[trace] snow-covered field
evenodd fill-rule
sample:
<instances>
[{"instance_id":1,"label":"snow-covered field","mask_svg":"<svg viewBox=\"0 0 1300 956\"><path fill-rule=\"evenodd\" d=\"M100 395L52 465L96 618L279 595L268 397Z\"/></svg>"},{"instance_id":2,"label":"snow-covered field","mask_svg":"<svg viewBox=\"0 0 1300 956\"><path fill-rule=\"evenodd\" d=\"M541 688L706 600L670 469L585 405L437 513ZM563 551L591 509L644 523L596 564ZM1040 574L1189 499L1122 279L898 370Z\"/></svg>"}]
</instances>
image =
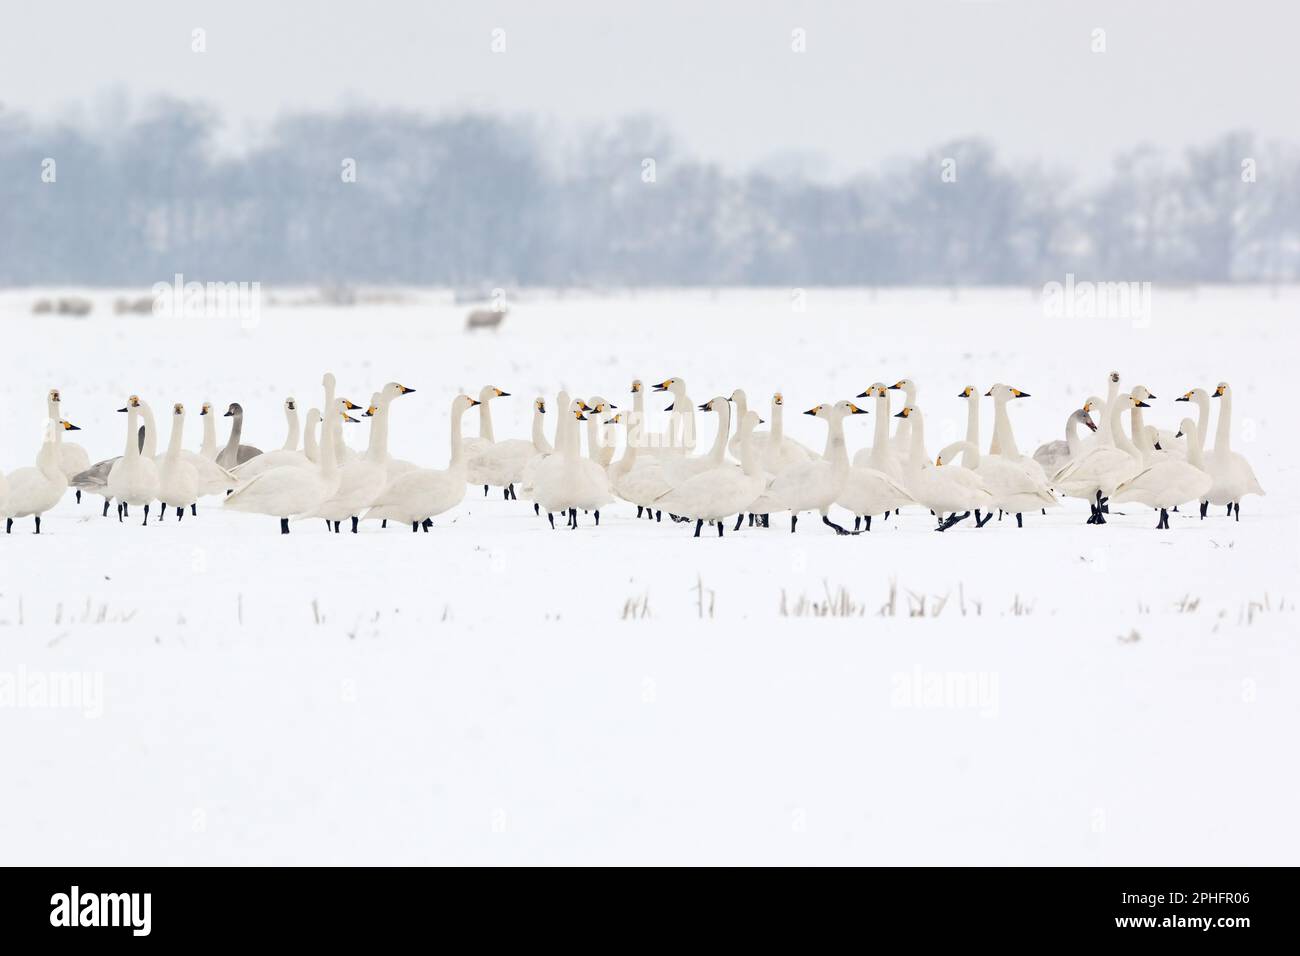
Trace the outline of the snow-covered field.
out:
<instances>
[{"instance_id":1,"label":"snow-covered field","mask_svg":"<svg viewBox=\"0 0 1300 956\"><path fill-rule=\"evenodd\" d=\"M392 453L439 467L447 460L448 406L455 393L494 383L514 395L493 405L498 437L527 435L532 396L564 389L625 403L630 381L684 377L697 404L741 385L761 408L775 388L787 395L787 431L820 448L825 425L795 412L907 376L918 381L931 454L965 430L964 386L1006 382L1033 394L1011 408L1021 450L1060 436L1065 418L1115 370L1156 392L1150 420L1176 428L1178 393L1228 380L1236 392L1234 446L1250 458L1268 496L1243 502L1240 523L1177 513L1168 533L1141 507L1091 528L1078 501L1051 514L934 534L928 513L907 514L848 539L812 520L693 540L686 525L638 523L627 505L612 505L597 528L551 531L528 504L474 494L426 535L377 525L335 536L314 520L281 537L275 520L221 512L210 498L196 518L144 528L101 517L99 499L65 500L35 537L28 519L0 542L0 843L6 863L930 863L1293 864L1298 861L1296 611L1300 542L1295 421L1298 290L1153 290L1150 321L1046 317L1036 291L808 291L805 312L792 311L790 290L531 296L516 305L498 334L467 335L451 296L414 292L404 305L266 307L254 329L233 320L113 317L107 291L85 321L29 314L42 289L0 293L4 341L0 468L29 465L40 442L47 389L57 386L92 460L121 453L126 395L135 391L155 406L243 403L246 442L273 449L283 442L283 397L319 405L321 372L335 371L341 393L362 404L389 379L418 389L393 406ZM847 422L850 452L870 439L871 417Z\"/></svg>"}]
</instances>

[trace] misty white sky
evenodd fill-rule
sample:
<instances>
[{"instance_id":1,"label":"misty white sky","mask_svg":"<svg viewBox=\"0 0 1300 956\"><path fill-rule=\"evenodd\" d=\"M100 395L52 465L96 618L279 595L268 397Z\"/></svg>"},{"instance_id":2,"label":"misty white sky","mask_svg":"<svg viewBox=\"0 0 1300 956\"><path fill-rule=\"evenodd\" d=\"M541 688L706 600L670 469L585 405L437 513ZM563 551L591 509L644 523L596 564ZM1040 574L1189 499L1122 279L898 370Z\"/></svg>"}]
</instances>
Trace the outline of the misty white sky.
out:
<instances>
[{"instance_id":1,"label":"misty white sky","mask_svg":"<svg viewBox=\"0 0 1300 956\"><path fill-rule=\"evenodd\" d=\"M1086 176L1101 175L1117 151L1145 141L1175 149L1236 127L1300 143L1300 72L1294 47L1300 31L1300 5L1284 0L886 0L697 0L631 4L600 0L260 0L7 2L0 13L0 103L6 111L94 121L118 95L137 102L159 93L207 101L227 116L230 144L237 145L282 110L372 104L434 113L467 108L536 114L563 127L630 113L652 113L665 121L687 153L736 168L779 163L837 176L968 134L986 135L1010 158L1038 157ZM206 28L208 51L200 56L190 51L192 28ZM807 53L791 53L791 30L807 30ZM506 30L507 52L490 53L491 30ZM1107 53L1090 52L1091 31L1106 29Z\"/></svg>"}]
</instances>

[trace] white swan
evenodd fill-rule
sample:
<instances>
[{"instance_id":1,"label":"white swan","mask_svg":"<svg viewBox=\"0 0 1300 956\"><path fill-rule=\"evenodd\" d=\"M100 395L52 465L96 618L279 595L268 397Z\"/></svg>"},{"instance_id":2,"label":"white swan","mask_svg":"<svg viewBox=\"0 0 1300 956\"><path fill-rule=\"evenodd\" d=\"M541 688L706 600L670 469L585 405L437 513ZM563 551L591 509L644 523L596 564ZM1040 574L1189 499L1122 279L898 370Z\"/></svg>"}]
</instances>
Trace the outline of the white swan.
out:
<instances>
[{"instance_id":1,"label":"white swan","mask_svg":"<svg viewBox=\"0 0 1300 956\"><path fill-rule=\"evenodd\" d=\"M934 511L939 521L936 531L944 531L967 517L973 510L977 518L977 527L982 527L992 518L991 513L979 520L980 512L995 504L993 492L979 468L981 464L996 456L981 456L977 445L968 440L961 440L944 447L936 458L932 468L926 462L919 471L915 483L925 497L918 499ZM944 463L955 458L960 453L964 462L960 466ZM942 518L945 510L950 512L948 519ZM913 425L914 436L920 424Z\"/></svg>"},{"instance_id":2,"label":"white swan","mask_svg":"<svg viewBox=\"0 0 1300 956\"><path fill-rule=\"evenodd\" d=\"M479 409L479 437L467 437L462 440L466 455L467 474L473 473L475 458L484 453L496 443L491 415L491 401L500 397L507 397L511 394L493 386L485 386L480 390L477 402ZM472 483L479 484L484 483L476 480ZM486 485L484 491L486 497L487 491Z\"/></svg>"},{"instance_id":3,"label":"white swan","mask_svg":"<svg viewBox=\"0 0 1300 956\"><path fill-rule=\"evenodd\" d=\"M676 455L689 454L696 446L696 425L695 406L687 391L685 380L680 377L673 377L653 386L653 391L659 393L666 392L672 394L672 401L664 410L671 413L668 428L662 437L664 443L660 450L661 454Z\"/></svg>"},{"instance_id":4,"label":"white swan","mask_svg":"<svg viewBox=\"0 0 1300 956\"><path fill-rule=\"evenodd\" d=\"M387 452L390 430L392 402L399 397L415 393L416 389L405 386L395 382L388 382L380 392L381 400L379 405L383 413L383 420L381 424L383 446L385 447L387 475L389 481L406 472L416 470L419 466L412 462L394 457Z\"/></svg>"},{"instance_id":5,"label":"white swan","mask_svg":"<svg viewBox=\"0 0 1300 956\"><path fill-rule=\"evenodd\" d=\"M1058 503L1051 490L1041 465L1029 459L1011 457L1007 454L980 456L977 452L965 454L964 463L978 474L993 497L993 507L1015 515L1018 527L1023 527L1023 511L1055 507ZM968 419L966 441L978 449L980 435L979 406L980 396L976 388L968 386L959 394L968 404ZM1017 452L1008 421L1002 445L1004 453ZM984 522L977 511L976 516L977 527L982 527ZM1024 397L1025 393L1010 389L1018 397Z\"/></svg>"},{"instance_id":6,"label":"white swan","mask_svg":"<svg viewBox=\"0 0 1300 956\"><path fill-rule=\"evenodd\" d=\"M6 516L6 534L11 533L14 519L32 516L35 521L35 533L40 534L42 514L55 506L68 488L68 480L62 469L59 450L64 432L80 429L66 420L50 417L48 421L43 442L36 458L34 467L20 468L10 473L6 478L0 477L0 512ZM57 407L52 401L48 406Z\"/></svg>"},{"instance_id":7,"label":"white swan","mask_svg":"<svg viewBox=\"0 0 1300 956\"><path fill-rule=\"evenodd\" d=\"M584 403L575 401L570 403L558 426L556 452L541 463L535 481L535 497L541 509L547 512L548 520L554 530L554 512L568 513L569 527L577 529L577 508L592 512L598 526L600 508L611 501L608 477L604 469L588 458L581 455L581 441L578 422L586 420L582 410Z\"/></svg>"},{"instance_id":8,"label":"white swan","mask_svg":"<svg viewBox=\"0 0 1300 956\"><path fill-rule=\"evenodd\" d=\"M616 431L606 426L613 424L605 420L604 416L618 407L600 396L593 396L589 401L589 411L587 429L588 457L603 468L608 469L616 452Z\"/></svg>"},{"instance_id":9,"label":"white swan","mask_svg":"<svg viewBox=\"0 0 1300 956\"><path fill-rule=\"evenodd\" d=\"M698 474L669 492L657 503L655 508L696 520L694 536L699 538L704 521L716 522L719 537L724 536L724 519L734 514L738 516L736 527L738 531L743 514L766 489L767 478L758 464L751 439L754 426L761 421L756 413L747 411L739 425L742 464L739 470L730 466L717 468Z\"/></svg>"},{"instance_id":10,"label":"white swan","mask_svg":"<svg viewBox=\"0 0 1300 956\"><path fill-rule=\"evenodd\" d=\"M183 520L184 509L195 505L200 494L200 482L198 468L183 456L182 446L185 414L182 403L174 403L172 426L167 450L158 463L158 498L160 505L158 521L164 520L168 506L175 506L177 521Z\"/></svg>"},{"instance_id":11,"label":"white swan","mask_svg":"<svg viewBox=\"0 0 1300 956\"><path fill-rule=\"evenodd\" d=\"M322 381L325 393L325 401L323 407L327 412L335 406L337 381L334 374L327 371L324 375ZM338 433L338 441L335 446L336 465L340 466L356 457L356 453L346 443L341 427ZM344 412L360 411L359 406L345 400ZM326 422L326 427L322 432L322 442L328 440L330 423Z\"/></svg>"},{"instance_id":12,"label":"white swan","mask_svg":"<svg viewBox=\"0 0 1300 956\"><path fill-rule=\"evenodd\" d=\"M895 431L890 443L893 452L900 460L907 461L912 451L911 433L912 421L909 417L897 424ZM893 385L887 386L888 390L902 390L904 394L903 407L908 408L915 408L918 388L912 379L901 379ZM914 466L922 463L909 461L908 464Z\"/></svg>"},{"instance_id":13,"label":"white swan","mask_svg":"<svg viewBox=\"0 0 1300 956\"><path fill-rule=\"evenodd\" d=\"M626 423L627 431L623 455L611 465L608 472L611 490L619 497L637 506L637 517L641 518L644 512L647 518L658 520L661 515L662 509L656 514L656 501L673 489L665 475L660 459L649 455L640 458L641 447L632 438L632 416L615 415L615 420L621 419Z\"/></svg>"},{"instance_id":14,"label":"white swan","mask_svg":"<svg viewBox=\"0 0 1300 956\"><path fill-rule=\"evenodd\" d=\"M938 521L937 530L943 531L969 516L972 510L987 508L993 499L982 481L970 468L953 468L944 470L930 461L925 447L924 418L919 409L906 406L894 416L910 421L909 429L911 446L909 451L906 488L915 500L933 512Z\"/></svg>"},{"instance_id":15,"label":"white swan","mask_svg":"<svg viewBox=\"0 0 1300 956\"><path fill-rule=\"evenodd\" d=\"M432 518L453 508L463 500L466 490L466 446L462 436L462 422L464 413L481 402L462 394L452 400L450 418L451 430L449 463L447 469L417 469L403 473L388 483L362 519L395 520L410 524L414 533L421 528L426 532L432 524Z\"/></svg>"},{"instance_id":16,"label":"white swan","mask_svg":"<svg viewBox=\"0 0 1300 956\"><path fill-rule=\"evenodd\" d=\"M371 418L369 443L365 454L339 467L337 484L332 493L311 512L310 517L324 518L337 534L342 521L351 518L351 533L357 533L359 516L376 501L387 485L387 439L385 427L387 412L381 405L383 398L381 393L374 393L365 414Z\"/></svg>"},{"instance_id":17,"label":"white swan","mask_svg":"<svg viewBox=\"0 0 1300 956\"><path fill-rule=\"evenodd\" d=\"M318 468L310 469L294 466L282 466L265 471L234 491L223 503L224 508L234 511L279 517L281 535L290 533L289 518L311 514L337 490L339 478L336 450L340 442L343 419L350 418L345 409L352 404L345 399L336 398L324 420L323 435L320 445L320 462Z\"/></svg>"},{"instance_id":18,"label":"white swan","mask_svg":"<svg viewBox=\"0 0 1300 956\"><path fill-rule=\"evenodd\" d=\"M179 456L195 468L199 482L199 497L223 495L237 485L238 480L234 474L216 463L215 434L215 426L210 403L204 402L201 407L200 416L203 422L204 437L199 452L182 450ZM191 504L191 512L197 514L196 504Z\"/></svg>"},{"instance_id":19,"label":"white swan","mask_svg":"<svg viewBox=\"0 0 1300 956\"><path fill-rule=\"evenodd\" d=\"M156 430L152 425L152 411L135 395L130 395L126 406L118 411L127 413L127 438L124 453L112 466L107 481L106 491L117 503L119 522L128 513L128 505L144 505L144 524L147 525L150 503L156 499L158 490L158 473L153 446L157 441L150 437ZM143 450L138 446L137 421L142 414L147 418L145 444Z\"/></svg>"},{"instance_id":20,"label":"white swan","mask_svg":"<svg viewBox=\"0 0 1300 956\"><path fill-rule=\"evenodd\" d=\"M886 473L902 486L906 484L906 465L911 445L901 454L896 454L890 434L890 423L891 413L890 390L883 383L877 382L858 395L858 399L875 397L876 405L875 409L876 417L872 446L860 449L854 456L852 462L855 467L868 467Z\"/></svg>"},{"instance_id":21,"label":"white swan","mask_svg":"<svg viewBox=\"0 0 1300 956\"><path fill-rule=\"evenodd\" d=\"M1050 488L1048 477L1039 463L1020 453L1015 440L1007 408L1008 403L1014 399L1029 398L1030 394L1019 389L996 383L984 396L993 398L995 407L993 440L990 447L990 455L995 455L1015 464L1023 470L1031 478Z\"/></svg>"},{"instance_id":22,"label":"white swan","mask_svg":"<svg viewBox=\"0 0 1300 956\"><path fill-rule=\"evenodd\" d=\"M1265 495L1249 463L1241 454L1231 450L1232 390L1226 382L1219 382L1213 395L1220 403L1214 448L1205 456L1204 466L1214 481L1205 499L1209 504L1226 505L1239 521L1240 499L1247 495Z\"/></svg>"},{"instance_id":23,"label":"white swan","mask_svg":"<svg viewBox=\"0 0 1300 956\"><path fill-rule=\"evenodd\" d=\"M717 430L712 447L707 454L698 456L666 457L662 463L665 477L674 486L681 485L696 475L726 465L726 454L728 438L730 433L730 405L726 398L718 396L700 405L698 410L714 412L718 418Z\"/></svg>"},{"instance_id":24,"label":"white swan","mask_svg":"<svg viewBox=\"0 0 1300 956\"><path fill-rule=\"evenodd\" d=\"M776 474L788 466L817 458L816 453L799 442L784 435L783 410L784 400L781 392L775 392L772 398L770 416L771 426L769 431L755 431L751 438L759 466L766 472ZM728 445L728 451L739 460L740 454L740 433L739 424L749 410L746 394L743 389L735 389L730 398L735 407L738 426Z\"/></svg>"},{"instance_id":25,"label":"white swan","mask_svg":"<svg viewBox=\"0 0 1300 956\"><path fill-rule=\"evenodd\" d=\"M1110 420L1109 410L1115 405L1119 392L1120 374L1116 371L1111 371L1107 377L1107 394L1101 414L1102 420L1099 426L1098 439L1105 443L1112 443L1112 436L1110 428Z\"/></svg>"},{"instance_id":26,"label":"white swan","mask_svg":"<svg viewBox=\"0 0 1300 956\"><path fill-rule=\"evenodd\" d=\"M1198 443L1192 439L1195 434L1196 424L1191 418L1185 418L1179 429L1188 436L1188 457L1186 461L1170 456L1161 458L1118 486L1111 499L1115 502L1135 501L1160 510L1160 517L1156 529L1169 529L1168 509L1194 500L1201 501L1214 483L1211 475L1204 470L1202 453Z\"/></svg>"},{"instance_id":27,"label":"white swan","mask_svg":"<svg viewBox=\"0 0 1300 956\"><path fill-rule=\"evenodd\" d=\"M854 514L854 528L858 529L860 521L865 522L865 530L870 531L873 516L886 516L902 507L916 503L903 484L887 472L865 465L855 463L850 467L843 489L835 503ZM887 435L888 427L887 422L883 428L877 426L877 438L882 432ZM887 410L888 399L882 400Z\"/></svg>"},{"instance_id":28,"label":"white swan","mask_svg":"<svg viewBox=\"0 0 1300 956\"><path fill-rule=\"evenodd\" d=\"M1088 501L1091 512L1087 524L1106 524L1105 515L1108 511L1107 502L1117 486L1137 473L1143 466L1141 453L1124 433L1122 419L1123 411L1136 401L1130 393L1122 393L1110 402L1106 417L1108 427L1097 442L1084 450L1051 477L1052 487L1066 496Z\"/></svg>"},{"instance_id":29,"label":"white swan","mask_svg":"<svg viewBox=\"0 0 1300 956\"><path fill-rule=\"evenodd\" d=\"M848 477L849 465L843 430L843 420L850 415L866 414L866 411L846 400L830 405L820 404L804 413L822 419L828 423L827 454L822 458L797 464L784 469L771 483L770 492L791 514L791 532L795 532L799 513L805 511L820 511L824 523L841 535L851 533L828 518L829 510L843 492Z\"/></svg>"},{"instance_id":30,"label":"white swan","mask_svg":"<svg viewBox=\"0 0 1300 956\"><path fill-rule=\"evenodd\" d=\"M59 459L61 469L69 480L92 466L88 454L80 444L62 439L59 444ZM49 391L47 403L48 416L51 421L62 421L60 390L56 388ZM75 488L76 503L80 504L82 488Z\"/></svg>"}]
</instances>

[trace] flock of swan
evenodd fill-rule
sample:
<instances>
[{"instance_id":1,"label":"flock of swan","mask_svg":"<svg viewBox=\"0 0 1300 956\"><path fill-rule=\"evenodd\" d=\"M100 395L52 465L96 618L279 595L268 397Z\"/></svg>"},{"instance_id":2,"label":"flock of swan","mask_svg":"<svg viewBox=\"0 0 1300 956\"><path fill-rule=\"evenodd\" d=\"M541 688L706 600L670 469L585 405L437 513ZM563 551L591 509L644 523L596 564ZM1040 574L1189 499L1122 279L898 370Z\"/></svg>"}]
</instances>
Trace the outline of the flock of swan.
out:
<instances>
[{"instance_id":1,"label":"flock of swan","mask_svg":"<svg viewBox=\"0 0 1300 956\"><path fill-rule=\"evenodd\" d=\"M337 534L343 522L390 521L428 532L434 518L460 505L469 487L499 488L506 501L524 496L554 529L556 514L576 529L580 511L594 516L617 498L636 506L638 519L693 522L696 538L706 522L721 536L730 520L768 528L772 514L789 514L792 533L801 514L815 513L838 534L857 534L907 507L929 509L941 532L974 515L973 527L983 528L996 512L1023 519L1073 497L1089 504L1088 524L1106 524L1111 505L1132 502L1159 511L1157 529L1169 529L1169 511L1198 502L1202 520L1213 504L1239 520L1241 498L1264 494L1248 461L1231 447L1232 391L1228 384L1192 389L1175 400L1197 408L1171 431L1147 424L1143 416L1156 396L1141 384L1121 393L1119 373L1111 372L1104 397L1091 396L1065 419L1065 437L1024 455L1017 444L1007 406L1030 395L1000 383L984 392L970 385L956 396L967 403L967 436L944 447L932 461L926 448L924 417L913 380L873 384L857 396L867 408L846 400L816 405L803 413L826 422L827 441L820 454L784 434L782 394L772 396L768 423L752 410L742 389L695 406L682 378L669 378L652 389L672 396L667 427L662 433L648 430L641 382L631 383L632 409L622 410L602 397L578 398L559 392L553 442L545 428L546 400L534 399L530 438L496 439L490 404L510 394L492 386L451 400L449 458L445 468L427 468L392 457L387 450L392 403L416 390L394 383L385 384L365 409L337 395L334 375L323 376L323 405L306 412L305 428L293 397L283 404L288 433L281 449L267 452L242 443L243 408L234 402L224 414L233 420L227 443L218 448L213 407L202 404L203 442L197 453L183 448L186 407L174 403L167 449L157 453L158 428L151 407L134 394L120 410L127 415L122 455L92 464L84 449L63 436L79 429L63 417L60 390L47 394L48 428L34 465L0 475L0 511L11 534L14 520L32 516L39 535L42 514L54 507L69 489L103 496L103 516L115 502L119 522L141 507L146 526L155 501L159 521L173 508L178 522L204 497L217 496L225 509L277 518L281 533L289 533L291 519L321 518ZM847 417L874 413L874 440L850 458L843 426ZM717 416L716 438L707 454L693 454L696 410ZM371 419L365 452L354 451L343 438L343 425L360 421L352 411ZM992 399L993 433L987 451L981 452L981 398ZM463 436L462 419L477 407L479 435ZM844 508L854 519L852 532L830 517L832 507ZM1219 402L1213 448L1206 448L1213 399ZM624 431L623 454L615 459L619 428ZM902 392L903 402L895 412L890 397Z\"/></svg>"}]
</instances>

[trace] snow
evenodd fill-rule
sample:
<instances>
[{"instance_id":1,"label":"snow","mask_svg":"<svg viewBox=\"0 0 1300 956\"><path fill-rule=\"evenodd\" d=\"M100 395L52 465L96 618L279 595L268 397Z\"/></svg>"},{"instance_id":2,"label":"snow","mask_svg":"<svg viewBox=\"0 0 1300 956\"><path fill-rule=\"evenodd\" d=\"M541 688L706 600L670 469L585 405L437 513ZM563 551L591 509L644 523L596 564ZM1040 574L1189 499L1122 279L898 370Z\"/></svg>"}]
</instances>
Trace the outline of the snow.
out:
<instances>
[{"instance_id":1,"label":"snow","mask_svg":"<svg viewBox=\"0 0 1300 956\"><path fill-rule=\"evenodd\" d=\"M1115 370L1157 393L1147 421L1176 427L1182 392L1228 380L1235 391L1234 447L1250 458L1268 496L1243 501L1240 523L1176 513L1166 534L1149 510L1128 506L1104 528L1086 527L1084 504L935 535L929 514L906 514L844 539L812 519L692 540L688 526L638 522L625 504L553 533L528 504L476 492L425 535L393 527L327 537L323 521L300 522L283 538L274 519L222 512L207 498L196 517L145 528L100 517L100 499L67 497L36 537L26 519L0 545L0 738L6 758L0 840L12 864L335 863L532 863L1281 864L1296 860L1296 587L1300 558L1293 406L1298 290L1154 289L1150 321L1047 317L1035 291L809 291L801 313L786 289L528 295L496 333L466 334L452 295L412 290L404 303L347 307L268 305L252 329L234 320L113 317L107 290L87 320L29 315L40 290L0 292L6 341L0 462L7 471L30 463L41 437L46 390L55 385L93 460L121 453L124 397L135 391L154 405L242 402L246 442L271 449L283 442L283 397L318 406L322 372L335 371L341 394L361 403L389 379L418 389L392 406L392 453L425 464L445 462L451 398L490 383L513 393L492 406L498 437L527 437L533 396L565 389L630 405L629 381L684 377L696 404L741 385L759 410L782 389L791 437L821 448L825 425L796 412L907 376L917 381L931 455L965 430L964 386L1007 382L1033 395L1010 409L1022 452L1062 435L1065 418ZM84 674L83 697L52 708L15 693L16 684L49 685ZM871 437L870 417L846 422L851 454ZM839 615L810 612L830 592ZM352 447L364 446L365 426L349 426Z\"/></svg>"}]
</instances>

